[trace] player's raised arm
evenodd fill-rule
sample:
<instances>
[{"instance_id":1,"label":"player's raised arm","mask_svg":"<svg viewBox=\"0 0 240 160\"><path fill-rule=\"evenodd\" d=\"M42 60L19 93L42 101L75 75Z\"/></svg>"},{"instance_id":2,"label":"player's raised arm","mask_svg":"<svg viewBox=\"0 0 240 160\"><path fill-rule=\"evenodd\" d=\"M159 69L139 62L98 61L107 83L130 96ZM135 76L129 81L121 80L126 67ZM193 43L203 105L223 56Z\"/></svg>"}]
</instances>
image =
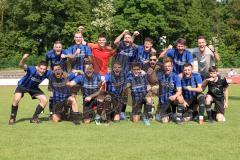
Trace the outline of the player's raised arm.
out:
<instances>
[{"instance_id":1,"label":"player's raised arm","mask_svg":"<svg viewBox=\"0 0 240 160\"><path fill-rule=\"evenodd\" d=\"M166 56L167 51L173 48L173 46L171 44L160 53L159 58L162 58Z\"/></svg>"},{"instance_id":2,"label":"player's raised arm","mask_svg":"<svg viewBox=\"0 0 240 160\"><path fill-rule=\"evenodd\" d=\"M132 42L134 42L136 36L140 35L139 31L134 31L133 35L132 36Z\"/></svg>"},{"instance_id":3,"label":"player's raised arm","mask_svg":"<svg viewBox=\"0 0 240 160\"><path fill-rule=\"evenodd\" d=\"M218 53L215 49L213 45L209 45L208 48L211 50L213 54L212 53L213 58L216 62L220 61L220 57Z\"/></svg>"},{"instance_id":4,"label":"player's raised arm","mask_svg":"<svg viewBox=\"0 0 240 160\"><path fill-rule=\"evenodd\" d=\"M25 63L29 56L29 54L24 54L20 62L19 63L19 67L25 70L27 69L27 65Z\"/></svg>"},{"instance_id":5,"label":"player's raised arm","mask_svg":"<svg viewBox=\"0 0 240 160\"><path fill-rule=\"evenodd\" d=\"M205 89L207 86L209 81L213 81L213 78L207 78L209 79L205 79L202 84L202 88Z\"/></svg>"},{"instance_id":6,"label":"player's raised arm","mask_svg":"<svg viewBox=\"0 0 240 160\"><path fill-rule=\"evenodd\" d=\"M125 34L129 32L128 30L124 30L115 40L114 43L117 47L118 46L121 40Z\"/></svg>"}]
</instances>

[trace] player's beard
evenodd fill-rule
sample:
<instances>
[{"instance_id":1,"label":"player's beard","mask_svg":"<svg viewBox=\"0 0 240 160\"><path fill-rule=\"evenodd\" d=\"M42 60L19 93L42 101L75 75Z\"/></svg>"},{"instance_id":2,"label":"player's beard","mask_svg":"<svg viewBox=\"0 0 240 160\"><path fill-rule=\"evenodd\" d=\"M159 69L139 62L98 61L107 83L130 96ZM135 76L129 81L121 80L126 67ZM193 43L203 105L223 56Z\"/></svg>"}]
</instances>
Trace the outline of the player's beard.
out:
<instances>
[{"instance_id":1,"label":"player's beard","mask_svg":"<svg viewBox=\"0 0 240 160\"><path fill-rule=\"evenodd\" d=\"M156 65L156 63L154 62L150 62L150 65L153 69Z\"/></svg>"}]
</instances>

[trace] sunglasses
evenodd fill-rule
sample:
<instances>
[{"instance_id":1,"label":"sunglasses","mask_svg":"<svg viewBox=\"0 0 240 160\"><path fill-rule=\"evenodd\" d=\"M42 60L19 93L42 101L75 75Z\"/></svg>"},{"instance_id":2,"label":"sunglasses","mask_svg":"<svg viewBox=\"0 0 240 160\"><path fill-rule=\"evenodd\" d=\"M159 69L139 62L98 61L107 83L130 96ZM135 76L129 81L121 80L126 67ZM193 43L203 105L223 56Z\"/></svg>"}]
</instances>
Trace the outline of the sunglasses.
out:
<instances>
[{"instance_id":1,"label":"sunglasses","mask_svg":"<svg viewBox=\"0 0 240 160\"><path fill-rule=\"evenodd\" d=\"M157 61L157 59L150 59L150 61Z\"/></svg>"}]
</instances>

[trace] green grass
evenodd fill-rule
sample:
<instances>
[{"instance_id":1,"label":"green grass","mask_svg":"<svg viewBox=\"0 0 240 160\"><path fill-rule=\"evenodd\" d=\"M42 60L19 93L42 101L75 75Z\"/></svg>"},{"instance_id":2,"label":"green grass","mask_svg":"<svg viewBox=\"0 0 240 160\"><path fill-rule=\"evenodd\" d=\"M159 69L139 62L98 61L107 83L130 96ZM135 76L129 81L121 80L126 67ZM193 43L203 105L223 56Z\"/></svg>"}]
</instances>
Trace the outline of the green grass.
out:
<instances>
[{"instance_id":1,"label":"green grass","mask_svg":"<svg viewBox=\"0 0 240 160\"><path fill-rule=\"evenodd\" d=\"M163 124L153 121L151 126L145 126L141 123L136 124L126 121L116 124L111 123L110 126L96 126L95 124L75 126L70 122L62 122L57 124L46 121L39 125L34 124L30 124L28 118L30 118L34 112L37 100L32 101L27 94L21 102L18 114L17 119L21 121L12 126L8 126L8 121L13 93L15 88L13 87L0 87L0 160L8 160L12 159L23 160L43 159L70 160L103 160L108 159L115 160L157 160L161 159L168 160L191 160L195 159L200 160L240 160L240 109L239 107L240 97L239 93L240 85L231 85L229 89L230 93L230 106L226 111L226 123L219 123L199 125L196 122L186 123L182 125L177 125L173 123L167 124ZM44 113L43 117L47 116Z\"/></svg>"}]
</instances>

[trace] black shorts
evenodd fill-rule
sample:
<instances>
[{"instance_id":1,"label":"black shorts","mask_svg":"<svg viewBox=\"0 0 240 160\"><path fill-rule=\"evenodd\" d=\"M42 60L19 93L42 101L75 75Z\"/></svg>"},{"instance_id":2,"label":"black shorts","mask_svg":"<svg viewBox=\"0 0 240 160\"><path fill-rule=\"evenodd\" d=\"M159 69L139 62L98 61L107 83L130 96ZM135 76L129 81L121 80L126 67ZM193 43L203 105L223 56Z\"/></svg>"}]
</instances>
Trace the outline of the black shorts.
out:
<instances>
[{"instance_id":1,"label":"black shorts","mask_svg":"<svg viewBox=\"0 0 240 160\"><path fill-rule=\"evenodd\" d=\"M224 104L224 98L218 98L212 97L213 99L213 103L215 103L215 108L217 113L220 113L224 115L225 111Z\"/></svg>"},{"instance_id":2,"label":"black shorts","mask_svg":"<svg viewBox=\"0 0 240 160\"><path fill-rule=\"evenodd\" d=\"M63 114L61 113L65 111L69 108L71 108L71 106L69 104L67 99L59 102L53 102L53 114Z\"/></svg>"},{"instance_id":3,"label":"black shorts","mask_svg":"<svg viewBox=\"0 0 240 160\"><path fill-rule=\"evenodd\" d=\"M86 103L83 99L83 119L88 119L92 118L94 114L94 110L97 109L97 100L93 99L91 101L87 102Z\"/></svg>"},{"instance_id":4,"label":"black shorts","mask_svg":"<svg viewBox=\"0 0 240 160\"><path fill-rule=\"evenodd\" d=\"M41 89L40 88L34 89L27 88L22 86L17 86L17 87L14 93L21 93L23 98L24 94L25 93L29 93L32 98L32 99L36 99L36 96L43 95L45 95Z\"/></svg>"},{"instance_id":5,"label":"black shorts","mask_svg":"<svg viewBox=\"0 0 240 160\"><path fill-rule=\"evenodd\" d=\"M166 117L171 115L171 114L176 112L176 104L172 103L174 102L168 101L167 102L159 104L158 107L157 112L160 113L161 117Z\"/></svg>"},{"instance_id":6,"label":"black shorts","mask_svg":"<svg viewBox=\"0 0 240 160\"><path fill-rule=\"evenodd\" d=\"M199 105L198 104L197 96L195 96L190 99L188 99L184 100L188 103L189 107L188 105L187 109L192 109L193 110L195 105Z\"/></svg>"},{"instance_id":7,"label":"black shorts","mask_svg":"<svg viewBox=\"0 0 240 160\"><path fill-rule=\"evenodd\" d=\"M81 89L80 85L76 85L70 88L70 92L73 94L77 94L76 95L78 94L80 89Z\"/></svg>"},{"instance_id":8,"label":"black shorts","mask_svg":"<svg viewBox=\"0 0 240 160\"><path fill-rule=\"evenodd\" d=\"M135 115L139 115L141 112L143 104L144 105L146 105L146 101L145 98L143 98L139 100L133 100L132 110L132 114Z\"/></svg>"},{"instance_id":9,"label":"black shorts","mask_svg":"<svg viewBox=\"0 0 240 160\"><path fill-rule=\"evenodd\" d=\"M112 96L112 103L114 111L114 114L120 114L124 105L124 100L121 101L119 97L117 96L112 95L111 98Z\"/></svg>"}]
</instances>

